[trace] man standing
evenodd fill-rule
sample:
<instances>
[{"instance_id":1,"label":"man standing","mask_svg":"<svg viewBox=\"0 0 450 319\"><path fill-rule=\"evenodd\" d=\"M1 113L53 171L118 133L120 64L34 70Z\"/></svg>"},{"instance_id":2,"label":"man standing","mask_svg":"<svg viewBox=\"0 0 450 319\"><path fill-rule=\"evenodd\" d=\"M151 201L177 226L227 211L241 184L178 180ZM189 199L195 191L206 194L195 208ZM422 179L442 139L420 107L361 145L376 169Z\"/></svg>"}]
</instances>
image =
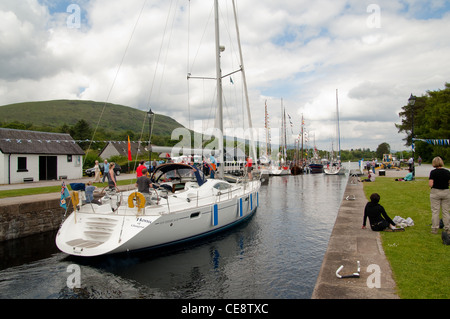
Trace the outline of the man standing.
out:
<instances>
[{"instance_id":1,"label":"man standing","mask_svg":"<svg viewBox=\"0 0 450 319\"><path fill-rule=\"evenodd\" d=\"M153 187L151 180L147 175L147 168L144 167L142 170L142 174L139 178L138 176L135 186L139 189L137 190L144 195L147 204L150 205L151 203L150 191L150 187Z\"/></svg>"},{"instance_id":2,"label":"man standing","mask_svg":"<svg viewBox=\"0 0 450 319\"><path fill-rule=\"evenodd\" d=\"M245 166L247 170L249 180L252 180L252 174L253 166L252 159L249 157L247 157L247 161L245 165Z\"/></svg>"},{"instance_id":3,"label":"man standing","mask_svg":"<svg viewBox=\"0 0 450 319\"><path fill-rule=\"evenodd\" d=\"M105 158L103 168L103 173L102 182L105 182L106 175L108 174L109 170L109 164L107 160Z\"/></svg>"},{"instance_id":4,"label":"man standing","mask_svg":"<svg viewBox=\"0 0 450 319\"><path fill-rule=\"evenodd\" d=\"M145 164L144 166L144 161L140 161L139 165L136 169L136 174L137 178L141 177L143 174L142 172L144 168L146 168Z\"/></svg>"}]
</instances>

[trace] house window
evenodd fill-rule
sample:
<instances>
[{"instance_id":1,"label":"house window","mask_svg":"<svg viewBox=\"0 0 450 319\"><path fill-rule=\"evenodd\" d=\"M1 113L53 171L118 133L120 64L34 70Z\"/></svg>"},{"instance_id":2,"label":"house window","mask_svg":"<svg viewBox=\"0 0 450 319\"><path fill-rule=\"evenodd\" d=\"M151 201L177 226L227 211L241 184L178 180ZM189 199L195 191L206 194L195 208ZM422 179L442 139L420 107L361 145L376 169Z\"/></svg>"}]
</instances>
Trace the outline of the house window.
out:
<instances>
[{"instance_id":1,"label":"house window","mask_svg":"<svg viewBox=\"0 0 450 319\"><path fill-rule=\"evenodd\" d=\"M67 155L67 162L72 162L72 155Z\"/></svg>"},{"instance_id":2,"label":"house window","mask_svg":"<svg viewBox=\"0 0 450 319\"><path fill-rule=\"evenodd\" d=\"M27 158L25 157L18 157L18 162L17 167L18 167L17 171L20 172L28 172L27 165Z\"/></svg>"}]
</instances>

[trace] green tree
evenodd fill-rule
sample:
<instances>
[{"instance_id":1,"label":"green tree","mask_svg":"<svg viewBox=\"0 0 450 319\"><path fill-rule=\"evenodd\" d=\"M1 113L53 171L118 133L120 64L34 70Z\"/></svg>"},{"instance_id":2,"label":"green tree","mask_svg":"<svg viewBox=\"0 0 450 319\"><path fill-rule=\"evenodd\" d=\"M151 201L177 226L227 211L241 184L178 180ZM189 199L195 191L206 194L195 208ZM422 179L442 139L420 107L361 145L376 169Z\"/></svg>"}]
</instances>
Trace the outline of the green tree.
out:
<instances>
[{"instance_id":1,"label":"green tree","mask_svg":"<svg viewBox=\"0 0 450 319\"><path fill-rule=\"evenodd\" d=\"M60 127L58 128L59 132L64 133L69 133L70 135L70 127L65 123Z\"/></svg>"},{"instance_id":2,"label":"green tree","mask_svg":"<svg viewBox=\"0 0 450 319\"><path fill-rule=\"evenodd\" d=\"M383 154L390 154L390 145L387 143L385 142L381 144L377 147L376 154L377 158L383 159Z\"/></svg>"},{"instance_id":3,"label":"green tree","mask_svg":"<svg viewBox=\"0 0 450 319\"><path fill-rule=\"evenodd\" d=\"M401 119L401 123L396 125L398 131L408 134L405 139L407 147L411 145L413 136L412 131L414 126L414 138L419 139L450 139L450 83L446 83L444 90L431 91L427 91L427 95L416 98L415 105L404 105L399 115ZM415 153L416 157L420 156L427 162L431 161L433 157L440 156L446 161L450 161L450 147L446 146L432 145L422 141L415 141Z\"/></svg>"},{"instance_id":4,"label":"green tree","mask_svg":"<svg viewBox=\"0 0 450 319\"><path fill-rule=\"evenodd\" d=\"M82 119L75 124L75 125L70 128L70 134L73 139L79 141L87 141L85 142L77 142L83 150L87 150L87 149L91 143L90 144L90 140L92 137L92 130L88 122Z\"/></svg>"},{"instance_id":5,"label":"green tree","mask_svg":"<svg viewBox=\"0 0 450 319\"><path fill-rule=\"evenodd\" d=\"M12 129L25 130L29 130L34 126L30 123L24 123L17 121L12 121L14 122L6 123L3 126L3 127Z\"/></svg>"}]
</instances>

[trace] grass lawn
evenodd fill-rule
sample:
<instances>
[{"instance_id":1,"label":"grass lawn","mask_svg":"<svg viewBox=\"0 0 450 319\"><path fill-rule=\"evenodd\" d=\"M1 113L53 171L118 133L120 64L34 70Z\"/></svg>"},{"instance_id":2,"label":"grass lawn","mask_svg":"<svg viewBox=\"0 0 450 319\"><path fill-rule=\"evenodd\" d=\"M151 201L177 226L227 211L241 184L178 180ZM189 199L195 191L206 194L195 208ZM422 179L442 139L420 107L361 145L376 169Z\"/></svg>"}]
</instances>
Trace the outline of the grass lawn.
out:
<instances>
[{"instance_id":1,"label":"grass lawn","mask_svg":"<svg viewBox=\"0 0 450 319\"><path fill-rule=\"evenodd\" d=\"M394 178L378 177L374 183L364 183L364 191L367 198L373 193L378 193L381 198L380 203L392 219L396 216L400 216L404 218L411 217L415 225L411 227L407 227L405 232L390 233L382 231L381 236L383 248L392 268L393 274L398 287L398 293L401 299L448 299L450 295L450 246L442 244L441 235L441 229L438 235L431 234L431 213L429 197L430 191L427 178L419 178L411 182L395 182Z\"/></svg>"}]
</instances>

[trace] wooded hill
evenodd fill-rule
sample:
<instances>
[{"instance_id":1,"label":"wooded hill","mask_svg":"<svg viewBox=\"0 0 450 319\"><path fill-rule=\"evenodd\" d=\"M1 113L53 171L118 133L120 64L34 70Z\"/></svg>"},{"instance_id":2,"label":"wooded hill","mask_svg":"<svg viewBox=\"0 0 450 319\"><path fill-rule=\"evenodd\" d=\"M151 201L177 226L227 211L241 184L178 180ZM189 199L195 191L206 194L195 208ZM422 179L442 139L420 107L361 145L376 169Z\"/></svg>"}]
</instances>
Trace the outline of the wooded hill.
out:
<instances>
[{"instance_id":1,"label":"wooded hill","mask_svg":"<svg viewBox=\"0 0 450 319\"><path fill-rule=\"evenodd\" d=\"M75 126L81 119L88 123L91 129L95 129L98 122L98 134L101 136L95 136L94 139L111 139L111 136L123 135L125 131L128 133L124 135L134 135L137 139L141 133L143 124L145 119L144 134L148 137L148 125L147 112L122 105L100 102L81 100L53 100L49 101L45 101L18 103L0 106L1 118L0 126L21 129L46 131L53 132L64 131L64 128ZM152 135L161 136L170 136L174 129L183 126L175 120L167 116L156 114Z\"/></svg>"}]
</instances>

